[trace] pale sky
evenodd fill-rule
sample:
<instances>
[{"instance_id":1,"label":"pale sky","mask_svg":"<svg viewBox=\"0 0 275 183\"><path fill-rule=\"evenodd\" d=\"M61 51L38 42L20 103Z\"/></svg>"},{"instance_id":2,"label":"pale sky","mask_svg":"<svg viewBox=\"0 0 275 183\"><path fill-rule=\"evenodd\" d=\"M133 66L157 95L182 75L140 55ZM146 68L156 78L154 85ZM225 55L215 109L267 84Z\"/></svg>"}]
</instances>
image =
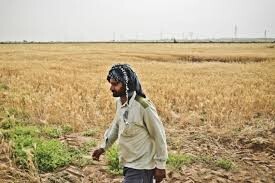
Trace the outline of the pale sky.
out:
<instances>
[{"instance_id":1,"label":"pale sky","mask_svg":"<svg viewBox=\"0 0 275 183\"><path fill-rule=\"evenodd\" d=\"M20 41L24 40L33 41L105 41L114 39L118 40L137 39L184 38L204 38L209 38L234 37L234 28L237 24L237 37L264 37L265 29L267 37L275 38L275 0L0 0L0 41Z\"/></svg>"}]
</instances>

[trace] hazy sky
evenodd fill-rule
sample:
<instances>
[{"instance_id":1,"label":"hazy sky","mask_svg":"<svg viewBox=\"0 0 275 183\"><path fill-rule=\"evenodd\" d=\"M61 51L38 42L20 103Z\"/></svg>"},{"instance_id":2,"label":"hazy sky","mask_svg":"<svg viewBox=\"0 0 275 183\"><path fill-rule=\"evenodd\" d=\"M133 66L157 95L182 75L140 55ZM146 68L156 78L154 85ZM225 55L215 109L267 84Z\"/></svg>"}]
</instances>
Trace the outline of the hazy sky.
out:
<instances>
[{"instance_id":1,"label":"hazy sky","mask_svg":"<svg viewBox=\"0 0 275 183\"><path fill-rule=\"evenodd\" d=\"M0 0L0 41L20 41L24 40L33 41L83 41L133 39L155 39L176 37L177 38L191 38L205 38L234 37L234 26L237 25L237 37L264 37L264 31L267 30L267 37L271 37L275 38L275 0Z\"/></svg>"}]
</instances>

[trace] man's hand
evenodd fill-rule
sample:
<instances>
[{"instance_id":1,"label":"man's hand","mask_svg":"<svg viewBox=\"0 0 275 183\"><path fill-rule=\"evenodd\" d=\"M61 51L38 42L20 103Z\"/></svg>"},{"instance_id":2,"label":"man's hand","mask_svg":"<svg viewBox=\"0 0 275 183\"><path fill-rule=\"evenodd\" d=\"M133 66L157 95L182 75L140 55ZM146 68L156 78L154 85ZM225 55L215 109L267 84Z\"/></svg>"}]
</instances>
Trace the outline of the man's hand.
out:
<instances>
[{"instance_id":1,"label":"man's hand","mask_svg":"<svg viewBox=\"0 0 275 183\"><path fill-rule=\"evenodd\" d=\"M93 153L92 156L93 160L99 161L100 155L104 153L106 151L102 148L98 148L100 149L96 149Z\"/></svg>"},{"instance_id":2,"label":"man's hand","mask_svg":"<svg viewBox=\"0 0 275 183\"><path fill-rule=\"evenodd\" d=\"M165 177L166 179L166 170L165 169L161 169L155 168L154 175L155 180L156 178L156 183L160 183Z\"/></svg>"}]
</instances>

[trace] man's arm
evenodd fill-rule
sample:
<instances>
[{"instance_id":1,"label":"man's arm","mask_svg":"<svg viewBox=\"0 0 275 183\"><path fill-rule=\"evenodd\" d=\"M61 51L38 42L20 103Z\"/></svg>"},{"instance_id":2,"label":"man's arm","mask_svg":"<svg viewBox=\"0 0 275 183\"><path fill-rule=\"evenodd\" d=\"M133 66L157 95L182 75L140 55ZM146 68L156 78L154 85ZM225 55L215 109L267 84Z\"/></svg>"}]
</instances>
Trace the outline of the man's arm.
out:
<instances>
[{"instance_id":1,"label":"man's arm","mask_svg":"<svg viewBox=\"0 0 275 183\"><path fill-rule=\"evenodd\" d=\"M107 129L105 132L104 136L104 140L100 147L101 149L102 147L105 151L112 146L115 141L116 141L118 137L118 133L119 127L116 119L116 117L112 123L111 128Z\"/></svg>"},{"instance_id":2,"label":"man's arm","mask_svg":"<svg viewBox=\"0 0 275 183\"><path fill-rule=\"evenodd\" d=\"M154 139L156 147L156 154L154 158L156 163L156 168L159 169L165 169L166 163L168 157L167 148L166 137L163 125L159 117L155 108L151 103L149 106L145 108L144 115L144 121L151 137Z\"/></svg>"},{"instance_id":3,"label":"man's arm","mask_svg":"<svg viewBox=\"0 0 275 183\"><path fill-rule=\"evenodd\" d=\"M98 161L101 154L103 154L107 149L111 147L113 143L117 140L118 136L119 127L118 125L117 118L115 117L110 128L106 130L105 135L104 133L104 138L103 142L100 146L100 148L95 150L92 155L93 159Z\"/></svg>"}]
</instances>

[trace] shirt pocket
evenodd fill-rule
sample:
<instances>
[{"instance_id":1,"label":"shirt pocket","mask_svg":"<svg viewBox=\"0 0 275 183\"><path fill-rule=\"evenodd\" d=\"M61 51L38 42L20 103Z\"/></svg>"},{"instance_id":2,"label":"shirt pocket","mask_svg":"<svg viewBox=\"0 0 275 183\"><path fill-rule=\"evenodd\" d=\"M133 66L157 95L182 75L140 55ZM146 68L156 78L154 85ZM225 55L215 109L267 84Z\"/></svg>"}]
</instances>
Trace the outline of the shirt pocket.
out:
<instances>
[{"instance_id":1,"label":"shirt pocket","mask_svg":"<svg viewBox=\"0 0 275 183\"><path fill-rule=\"evenodd\" d=\"M140 128L141 128L138 122L131 122L127 125L125 125L125 127L121 135L129 137L132 137L138 135L139 133Z\"/></svg>"},{"instance_id":2,"label":"shirt pocket","mask_svg":"<svg viewBox=\"0 0 275 183\"><path fill-rule=\"evenodd\" d=\"M134 136L139 135L139 134L143 127L143 124L142 115L141 115L135 111L131 110L130 110L128 114L128 118L126 122L124 124L125 128L122 130L122 134L121 135L129 137L133 137Z\"/></svg>"}]
</instances>

